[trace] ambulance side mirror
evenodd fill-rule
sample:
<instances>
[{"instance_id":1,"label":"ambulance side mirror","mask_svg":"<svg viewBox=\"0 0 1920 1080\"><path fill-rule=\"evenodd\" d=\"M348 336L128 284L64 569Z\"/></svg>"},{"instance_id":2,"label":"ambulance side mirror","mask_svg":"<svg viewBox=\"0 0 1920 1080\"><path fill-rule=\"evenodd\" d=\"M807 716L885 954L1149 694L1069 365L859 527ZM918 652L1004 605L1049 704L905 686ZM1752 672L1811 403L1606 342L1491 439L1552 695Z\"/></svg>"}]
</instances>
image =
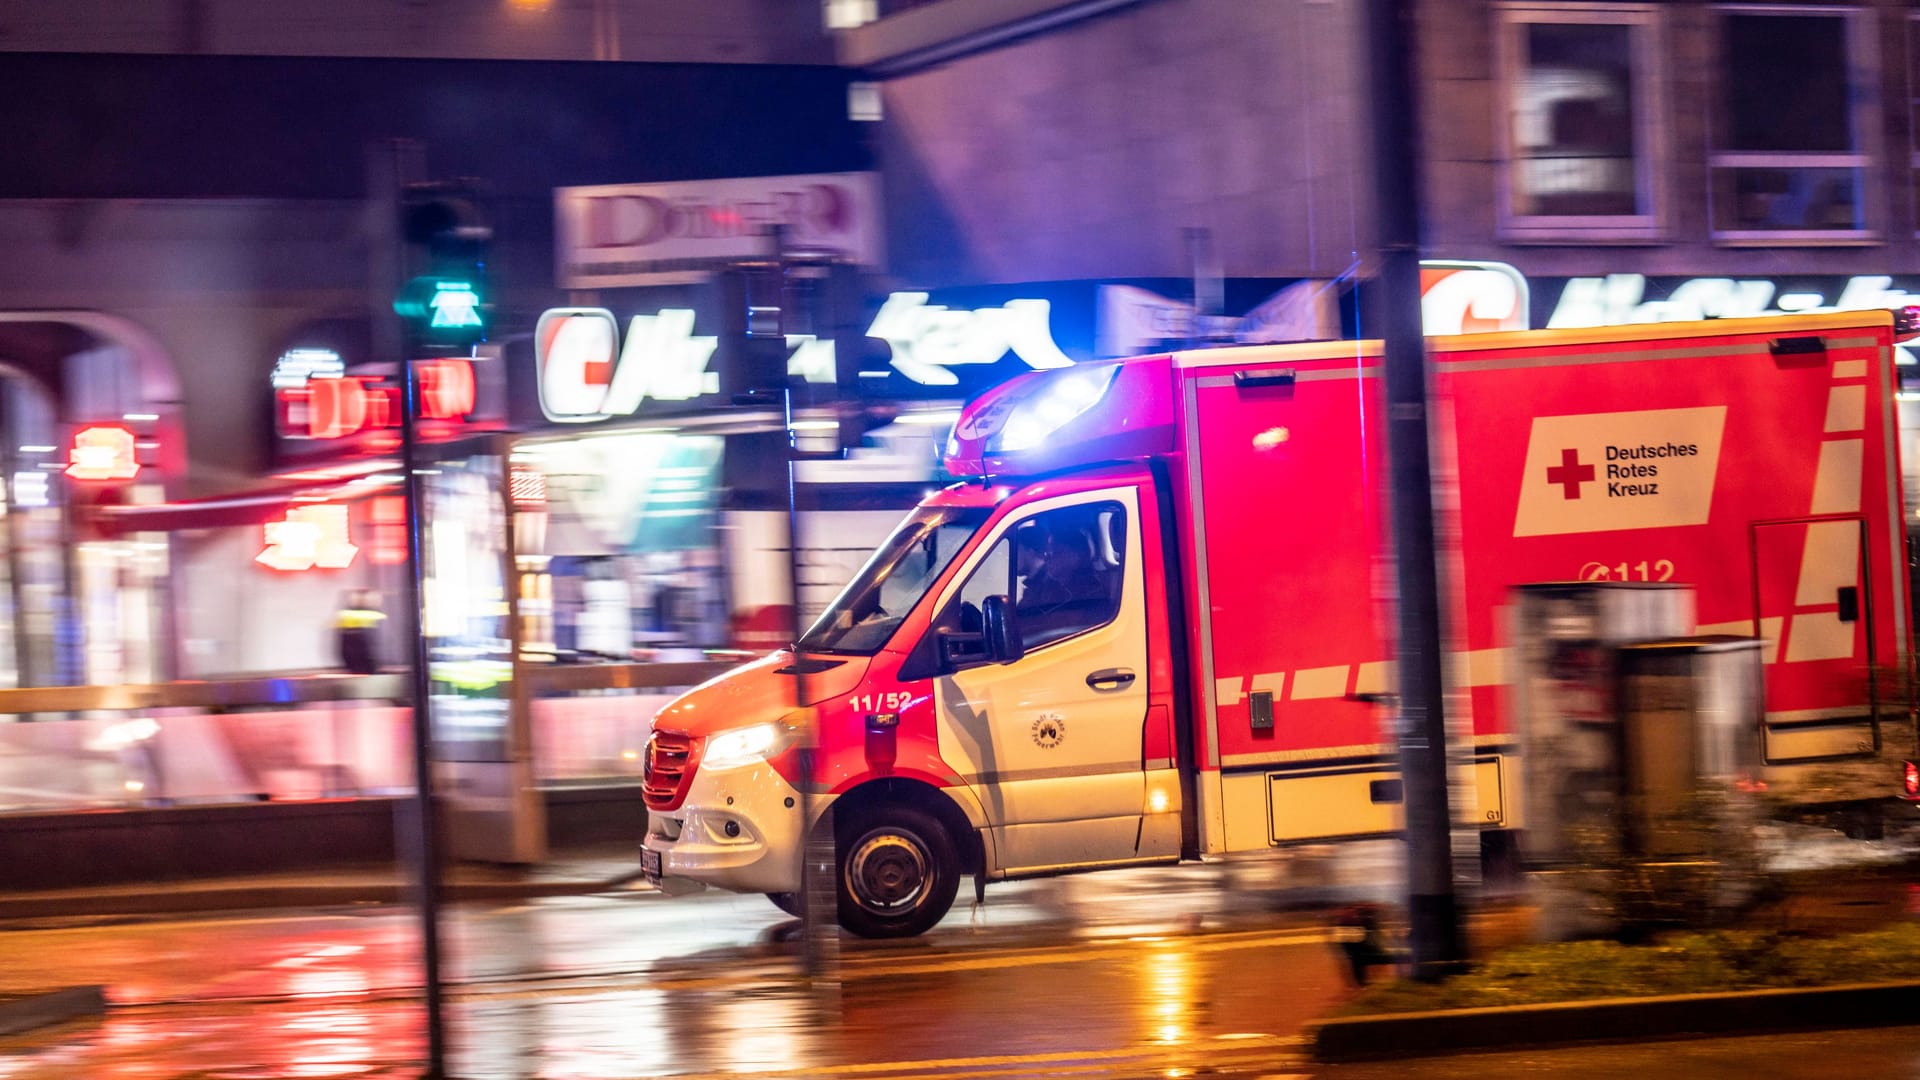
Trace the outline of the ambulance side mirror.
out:
<instances>
[{"instance_id":1,"label":"ambulance side mirror","mask_svg":"<svg viewBox=\"0 0 1920 1080\"><path fill-rule=\"evenodd\" d=\"M1007 595L987 596L982 602L982 614L987 655L995 662L1008 663L1020 660L1024 655L1024 645L1016 613Z\"/></svg>"}]
</instances>

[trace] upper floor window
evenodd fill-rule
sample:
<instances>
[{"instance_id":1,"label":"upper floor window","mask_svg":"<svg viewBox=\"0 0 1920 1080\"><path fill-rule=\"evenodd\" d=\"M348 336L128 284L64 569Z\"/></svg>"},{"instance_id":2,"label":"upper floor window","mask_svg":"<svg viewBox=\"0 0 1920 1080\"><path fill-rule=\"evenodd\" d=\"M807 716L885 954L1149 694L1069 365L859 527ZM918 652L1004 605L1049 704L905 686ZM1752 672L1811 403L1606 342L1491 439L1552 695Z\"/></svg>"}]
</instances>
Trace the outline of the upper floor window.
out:
<instances>
[{"instance_id":1,"label":"upper floor window","mask_svg":"<svg viewBox=\"0 0 1920 1080\"><path fill-rule=\"evenodd\" d=\"M1920 14L1909 15L1908 28L1908 47L1909 131L1913 141L1910 164L1914 181L1913 186L1915 198L1915 221L1920 223L1920 125L1920 100Z\"/></svg>"},{"instance_id":2,"label":"upper floor window","mask_svg":"<svg viewBox=\"0 0 1920 1080\"><path fill-rule=\"evenodd\" d=\"M1868 43L1870 20L1857 9L1789 6L1729 6L1718 12L1721 88L1710 166L1713 233L1719 240L1737 243L1830 243L1873 239L1868 219L1869 160L1864 133L1872 130L1875 95Z\"/></svg>"},{"instance_id":3,"label":"upper floor window","mask_svg":"<svg viewBox=\"0 0 1920 1080\"><path fill-rule=\"evenodd\" d=\"M1658 15L1650 5L1514 4L1499 5L1504 154L1503 234L1512 239L1651 238L1659 231L1657 130L1659 82L1654 76Z\"/></svg>"}]
</instances>

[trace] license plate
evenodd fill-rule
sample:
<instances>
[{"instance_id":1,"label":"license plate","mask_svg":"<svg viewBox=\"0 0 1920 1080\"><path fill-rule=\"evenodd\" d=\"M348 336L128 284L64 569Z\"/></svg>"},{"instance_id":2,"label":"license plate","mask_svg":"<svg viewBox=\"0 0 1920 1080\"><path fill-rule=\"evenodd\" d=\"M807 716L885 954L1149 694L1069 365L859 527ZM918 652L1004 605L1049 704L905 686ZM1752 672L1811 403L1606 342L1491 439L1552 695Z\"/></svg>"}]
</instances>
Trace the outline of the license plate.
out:
<instances>
[{"instance_id":1,"label":"license plate","mask_svg":"<svg viewBox=\"0 0 1920 1080\"><path fill-rule=\"evenodd\" d=\"M659 851L643 846L640 851L642 875L650 881L657 884L662 876L662 856Z\"/></svg>"}]
</instances>

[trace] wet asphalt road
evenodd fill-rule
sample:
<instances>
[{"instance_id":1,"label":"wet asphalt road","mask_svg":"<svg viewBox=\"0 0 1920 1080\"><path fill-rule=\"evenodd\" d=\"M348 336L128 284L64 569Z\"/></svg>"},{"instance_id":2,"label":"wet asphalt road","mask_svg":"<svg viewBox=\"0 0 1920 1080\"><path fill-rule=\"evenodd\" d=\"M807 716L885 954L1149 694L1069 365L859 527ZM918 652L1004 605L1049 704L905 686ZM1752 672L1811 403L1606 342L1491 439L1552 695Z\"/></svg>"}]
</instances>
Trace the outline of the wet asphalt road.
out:
<instances>
[{"instance_id":1,"label":"wet asphalt road","mask_svg":"<svg viewBox=\"0 0 1920 1080\"><path fill-rule=\"evenodd\" d=\"M842 939L836 981L813 986L800 976L792 923L762 898L709 894L670 899L646 891L454 909L447 920L449 1064L461 1078L771 1077L980 1080L1025 1077L1437 1078L1538 1077L1920 1077L1920 1028L1579 1048L1330 1067L1307 1061L1301 1029L1352 993L1325 928L1330 904L1393 895L1399 874L1391 845L1332 864L1143 870L993 887L982 909L963 901L928 937L899 943ZM81 983L103 983L114 1006L106 1017L0 1043L0 1078L164 1078L415 1077L425 1056L414 915L404 908L371 907L151 921L51 920L0 927L0 993Z\"/></svg>"},{"instance_id":2,"label":"wet asphalt road","mask_svg":"<svg viewBox=\"0 0 1920 1080\"><path fill-rule=\"evenodd\" d=\"M462 1077L622 1077L766 1074L821 1077L1154 1075L1230 1066L1255 1076L1298 1068L1300 1027L1350 992L1317 912L1283 910L1259 893L1204 867L1109 874L993 888L983 909L964 902L927 938L903 942L842 941L837 983L821 989L800 978L791 922L762 898L708 894L670 899L646 892L460 909L448 920L450 1065ZM0 993L61 984L104 983L113 1006L107 1018L0 1044L0 1077L335 1077L415 1075L424 1054L414 918L406 909L370 908L145 922L19 925L0 933Z\"/></svg>"}]
</instances>

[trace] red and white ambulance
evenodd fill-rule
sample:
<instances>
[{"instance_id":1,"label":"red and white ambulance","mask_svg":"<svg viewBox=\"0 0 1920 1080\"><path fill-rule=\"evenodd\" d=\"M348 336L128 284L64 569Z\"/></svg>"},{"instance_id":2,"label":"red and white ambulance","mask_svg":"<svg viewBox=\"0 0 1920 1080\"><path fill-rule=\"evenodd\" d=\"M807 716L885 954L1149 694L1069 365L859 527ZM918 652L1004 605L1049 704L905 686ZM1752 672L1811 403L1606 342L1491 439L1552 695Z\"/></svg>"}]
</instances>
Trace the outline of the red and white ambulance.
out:
<instances>
[{"instance_id":1,"label":"red and white ambulance","mask_svg":"<svg viewBox=\"0 0 1920 1080\"><path fill-rule=\"evenodd\" d=\"M840 922L865 936L916 935L947 912L963 874L991 880L1215 856L1301 842L1393 834L1401 825L1395 754L1381 697L1392 689L1381 347L1353 341L1197 351L1035 372L1004 384L965 409L946 447L949 471L970 478L924 499L798 644L690 692L659 713L645 759L650 824L641 855L648 874L786 897L797 888L803 809L833 807ZM1787 769L1911 751L1912 715L1891 675L1909 664L1910 608L1894 413L1896 318L1873 312L1431 338L1442 560L1458 703L1469 710L1478 804L1455 813L1486 828L1518 828L1508 596L1515 584L1586 579L1690 583L1696 590L1698 630L1765 638L1766 759ZM802 799L799 743L810 727L819 743L813 800Z\"/></svg>"}]
</instances>

